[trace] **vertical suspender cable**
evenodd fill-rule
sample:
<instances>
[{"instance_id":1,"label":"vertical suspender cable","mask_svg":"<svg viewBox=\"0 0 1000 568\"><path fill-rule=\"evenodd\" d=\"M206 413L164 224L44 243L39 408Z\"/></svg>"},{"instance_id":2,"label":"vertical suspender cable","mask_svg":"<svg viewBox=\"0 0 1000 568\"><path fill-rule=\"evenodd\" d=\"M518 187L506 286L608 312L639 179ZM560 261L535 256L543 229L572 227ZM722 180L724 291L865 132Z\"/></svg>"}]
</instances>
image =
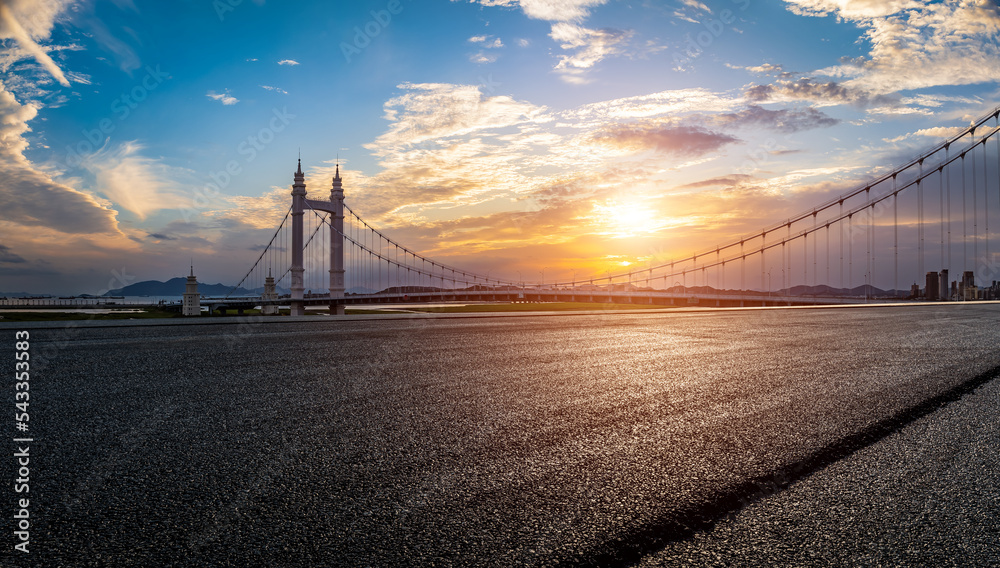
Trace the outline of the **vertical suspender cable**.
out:
<instances>
[{"instance_id":1,"label":"vertical suspender cable","mask_svg":"<svg viewBox=\"0 0 1000 568\"><path fill-rule=\"evenodd\" d=\"M977 180L977 174L975 156L975 128L972 128L972 135L971 163L972 173L972 186L973 220L973 267L979 262L978 251L978 203Z\"/></svg>"},{"instance_id":2,"label":"vertical suspender cable","mask_svg":"<svg viewBox=\"0 0 1000 568\"><path fill-rule=\"evenodd\" d=\"M899 291L898 282L898 200L897 179L897 175L894 173L892 177L893 183L893 202L894 224L894 244L893 248L894 254L894 290Z\"/></svg>"},{"instance_id":3,"label":"vertical suspender cable","mask_svg":"<svg viewBox=\"0 0 1000 568\"><path fill-rule=\"evenodd\" d=\"M924 265L924 233L923 220L924 216L923 199L922 182L923 158L919 162L919 171L917 183L918 215L918 272L917 276L918 282L925 276Z\"/></svg>"},{"instance_id":4,"label":"vertical suspender cable","mask_svg":"<svg viewBox=\"0 0 1000 568\"><path fill-rule=\"evenodd\" d=\"M968 271L967 241L967 212L966 193L967 195L966 179L965 154L964 151L961 155L962 179L963 224L963 271Z\"/></svg>"},{"instance_id":5,"label":"vertical suspender cable","mask_svg":"<svg viewBox=\"0 0 1000 568\"><path fill-rule=\"evenodd\" d=\"M840 209L840 217L838 231L840 234L840 288L845 288L844 273L844 246L843 215L843 200L839 201Z\"/></svg>"}]
</instances>

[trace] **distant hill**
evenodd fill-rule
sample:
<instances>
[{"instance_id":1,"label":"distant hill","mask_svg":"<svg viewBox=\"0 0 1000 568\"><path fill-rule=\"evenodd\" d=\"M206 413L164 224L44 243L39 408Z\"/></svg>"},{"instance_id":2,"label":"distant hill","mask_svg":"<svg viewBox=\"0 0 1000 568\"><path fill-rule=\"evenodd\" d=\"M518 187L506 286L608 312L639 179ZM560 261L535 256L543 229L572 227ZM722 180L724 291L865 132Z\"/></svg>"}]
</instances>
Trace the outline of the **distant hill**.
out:
<instances>
[{"instance_id":1,"label":"distant hill","mask_svg":"<svg viewBox=\"0 0 1000 568\"><path fill-rule=\"evenodd\" d=\"M110 290L103 296L180 296L184 294L186 286L186 277L176 277L165 282L157 281L145 281L129 285L122 288ZM199 293L206 296L223 296L230 293L232 286L220 284L212 284L198 283L198 289ZM241 287L233 291L231 295L259 295L263 293L263 288L249 289ZM276 291L279 295L289 293L288 289L278 287Z\"/></svg>"},{"instance_id":2,"label":"distant hill","mask_svg":"<svg viewBox=\"0 0 1000 568\"><path fill-rule=\"evenodd\" d=\"M345 293L350 294L372 294L378 291L361 286L356 286L345 290Z\"/></svg>"},{"instance_id":3,"label":"distant hill","mask_svg":"<svg viewBox=\"0 0 1000 568\"><path fill-rule=\"evenodd\" d=\"M773 290L769 292L777 296L845 298L847 297L866 297L866 291L868 297L893 297L906 298L911 294L909 290L904 291L884 290L868 285L862 285L850 289L844 288L835 288L825 285L809 286L797 285L787 289ZM730 294L739 294L740 290L718 290L710 286L689 286L685 288L680 286L674 286L667 291L679 294L704 294L708 295L717 293ZM763 293L766 291L758 290L755 293Z\"/></svg>"},{"instance_id":4,"label":"distant hill","mask_svg":"<svg viewBox=\"0 0 1000 568\"><path fill-rule=\"evenodd\" d=\"M0 297L11 298L41 297L55 297L49 294L35 294L23 292L0 292Z\"/></svg>"}]
</instances>

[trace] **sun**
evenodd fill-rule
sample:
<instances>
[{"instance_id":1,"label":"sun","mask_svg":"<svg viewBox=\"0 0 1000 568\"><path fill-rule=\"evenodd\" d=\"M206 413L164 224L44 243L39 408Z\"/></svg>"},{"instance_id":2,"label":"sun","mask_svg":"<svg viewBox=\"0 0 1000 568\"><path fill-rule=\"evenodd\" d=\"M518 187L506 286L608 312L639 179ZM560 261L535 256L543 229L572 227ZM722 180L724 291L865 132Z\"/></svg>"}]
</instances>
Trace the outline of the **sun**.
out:
<instances>
[{"instance_id":1,"label":"sun","mask_svg":"<svg viewBox=\"0 0 1000 568\"><path fill-rule=\"evenodd\" d=\"M643 235L655 232L663 227L664 221L660 219L655 211L644 204L636 201L619 202L615 201L609 201L604 204L596 204L594 209L595 223L604 229L604 234L622 238Z\"/></svg>"}]
</instances>

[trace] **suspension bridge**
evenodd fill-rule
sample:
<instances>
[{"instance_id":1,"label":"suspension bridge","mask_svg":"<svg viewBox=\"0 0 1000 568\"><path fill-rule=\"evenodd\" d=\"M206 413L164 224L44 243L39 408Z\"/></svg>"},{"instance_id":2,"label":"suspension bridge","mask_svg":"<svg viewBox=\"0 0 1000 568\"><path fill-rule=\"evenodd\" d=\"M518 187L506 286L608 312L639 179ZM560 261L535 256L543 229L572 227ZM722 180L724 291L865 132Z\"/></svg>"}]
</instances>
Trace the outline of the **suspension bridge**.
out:
<instances>
[{"instance_id":1,"label":"suspension bridge","mask_svg":"<svg viewBox=\"0 0 1000 568\"><path fill-rule=\"evenodd\" d=\"M308 307L329 306L331 313L343 314L346 305L456 301L469 302L534 302L633 303L673 306L741 306L861 303L872 301L968 301L1000 298L1000 267L992 232L1000 206L1000 106L919 156L812 208L728 242L676 259L649 263L646 267L562 280L528 282L482 274L432 259L400 243L359 216L346 202L338 164L327 199L312 199L307 192L300 161L292 179L292 202L271 238L245 275L224 298L193 297L195 308L244 310L259 307L266 314L277 314L279 306L288 306L292 315L303 315ZM39 299L0 301L4 306L47 305L66 307L92 307L101 301Z\"/></svg>"},{"instance_id":2,"label":"suspension bridge","mask_svg":"<svg viewBox=\"0 0 1000 568\"><path fill-rule=\"evenodd\" d=\"M395 302L476 301L566 301L731 306L840 303L913 300L980 300L998 297L997 274L1000 268L991 249L996 212L1000 206L1000 106L945 141L884 174L801 213L724 244L644 268L568 280L530 282L493 277L436 261L407 247L364 220L346 204L338 165L327 200L309 199L300 162L292 187L292 203L269 243L236 287L265 290L260 296L202 299L203 304L241 309L257 306L290 305L292 314L303 314L307 306L328 305L332 313L343 313L345 305ZM276 290L283 286L290 292L279 297Z\"/></svg>"}]
</instances>

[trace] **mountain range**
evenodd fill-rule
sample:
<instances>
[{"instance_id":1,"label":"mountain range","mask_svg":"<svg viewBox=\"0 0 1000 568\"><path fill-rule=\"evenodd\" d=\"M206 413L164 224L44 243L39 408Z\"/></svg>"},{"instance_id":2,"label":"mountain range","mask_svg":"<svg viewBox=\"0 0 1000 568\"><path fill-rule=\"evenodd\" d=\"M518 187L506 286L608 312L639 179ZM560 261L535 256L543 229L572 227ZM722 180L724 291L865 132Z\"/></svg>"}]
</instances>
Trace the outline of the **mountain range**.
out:
<instances>
[{"instance_id":1,"label":"mountain range","mask_svg":"<svg viewBox=\"0 0 1000 568\"><path fill-rule=\"evenodd\" d=\"M786 290L775 290L770 293L775 295L829 297L892 297L906 298L910 295L910 290L883 290L872 286L864 285L851 288L835 288L825 285L810 286L798 285ZM182 296L186 286L186 277L177 277L164 282L151 280L133 284L106 292L102 296ZM703 294L722 293L738 294L739 290L718 290L710 286L684 287L676 286L667 291L677 293L699 293ZM200 294L207 296L224 296L230 293L232 287L221 283L213 284L199 283L198 288ZM0 292L0 297L14 298L23 297L39 297L52 296L48 294L35 294L23 292ZM264 292L262 287L250 289L240 287L231 293L236 296L260 295ZM345 290L350 294L369 294L377 291L359 286ZM290 294L290 289L277 287L276 291L278 295ZM91 295L83 294L77 297L86 297ZM325 290L316 290L317 294Z\"/></svg>"},{"instance_id":2,"label":"mountain range","mask_svg":"<svg viewBox=\"0 0 1000 568\"><path fill-rule=\"evenodd\" d=\"M103 296L180 296L184 294L186 286L186 277L177 277L164 282L151 280L140 282L106 292ZM236 296L259 295L263 293L263 287L248 289L240 287L233 290L232 286L219 283L215 284L198 283L198 289L199 293L206 296L219 296L232 295ZM279 295L291 293L288 289L276 287L276 291Z\"/></svg>"}]
</instances>

